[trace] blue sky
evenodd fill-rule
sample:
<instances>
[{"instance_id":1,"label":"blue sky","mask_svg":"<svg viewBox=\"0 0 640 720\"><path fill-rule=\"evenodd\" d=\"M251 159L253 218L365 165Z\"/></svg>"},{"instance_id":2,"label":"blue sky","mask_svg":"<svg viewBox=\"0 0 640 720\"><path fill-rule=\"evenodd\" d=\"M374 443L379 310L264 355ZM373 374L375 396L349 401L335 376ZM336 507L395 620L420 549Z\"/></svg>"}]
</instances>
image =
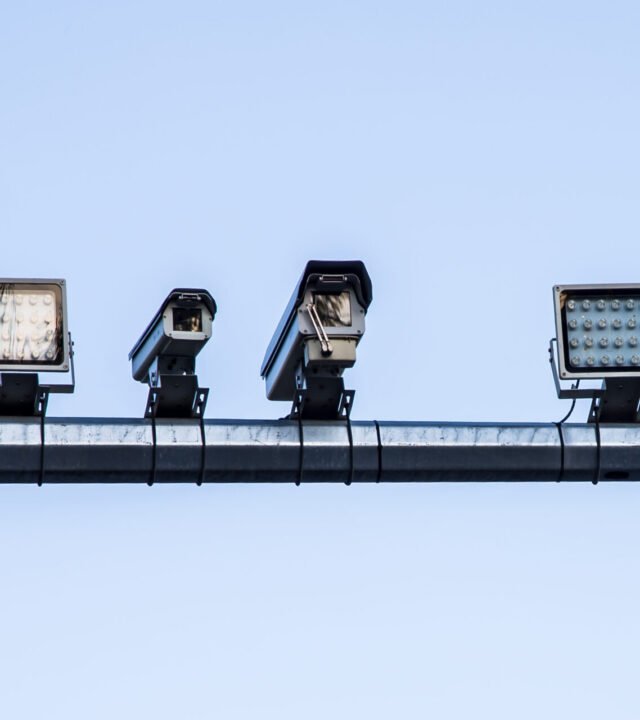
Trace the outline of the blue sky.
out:
<instances>
[{"instance_id":1,"label":"blue sky","mask_svg":"<svg viewBox=\"0 0 640 720\"><path fill-rule=\"evenodd\" d=\"M554 331L551 288L555 282L637 282L640 101L638 95L640 7L636 3L552 2L94 3L0 3L0 225L2 277L66 277L77 362L77 393L50 401L52 416L141 416L147 391L130 377L127 353L171 287L207 286L219 304L213 338L199 358L199 379L212 389L207 418L276 418L287 408L265 400L259 368L266 345L307 258L363 258L373 279L374 295L357 366L344 377L356 391L356 419L551 421L567 410L555 397L545 349ZM10 718L185 718L594 717L636 718L638 501L635 486L156 487L4 488L0 505L0 568L5 582L0 607L0 712Z\"/></svg>"}]
</instances>

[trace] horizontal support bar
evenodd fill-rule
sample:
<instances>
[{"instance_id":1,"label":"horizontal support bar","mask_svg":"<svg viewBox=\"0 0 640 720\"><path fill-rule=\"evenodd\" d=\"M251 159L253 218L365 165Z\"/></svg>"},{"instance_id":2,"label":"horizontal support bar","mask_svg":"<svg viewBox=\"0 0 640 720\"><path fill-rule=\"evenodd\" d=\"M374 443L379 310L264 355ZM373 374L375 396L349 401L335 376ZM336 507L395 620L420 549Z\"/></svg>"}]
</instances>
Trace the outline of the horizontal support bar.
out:
<instances>
[{"instance_id":1,"label":"horizontal support bar","mask_svg":"<svg viewBox=\"0 0 640 720\"><path fill-rule=\"evenodd\" d=\"M322 422L304 421L303 430L304 444L302 482L424 482L535 482L556 481L560 478L562 453L559 429L553 424L486 424L379 422L352 422L352 447L346 421ZM155 453L155 483L187 483L199 481L203 454L198 420L157 420L155 452L151 420L123 419L46 419L44 450L41 454L41 426L38 418L0 419L0 483L34 483L40 479L41 455L44 459L45 483L141 483L151 481ZM218 420L205 422L205 472L202 480L213 483L296 482L300 479L300 444L298 423L292 420L250 421ZM599 452L594 424L568 424L563 426L564 460L563 481L579 481L606 480L640 480L640 425L601 425Z\"/></svg>"}]
</instances>

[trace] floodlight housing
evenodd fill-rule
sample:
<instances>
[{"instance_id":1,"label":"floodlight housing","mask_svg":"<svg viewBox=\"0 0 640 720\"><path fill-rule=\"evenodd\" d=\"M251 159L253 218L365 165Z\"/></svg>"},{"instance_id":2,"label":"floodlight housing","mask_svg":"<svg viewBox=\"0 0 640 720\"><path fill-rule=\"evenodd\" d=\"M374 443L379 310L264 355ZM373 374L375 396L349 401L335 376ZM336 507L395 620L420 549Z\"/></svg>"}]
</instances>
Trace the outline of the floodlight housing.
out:
<instances>
[{"instance_id":1,"label":"floodlight housing","mask_svg":"<svg viewBox=\"0 0 640 720\"><path fill-rule=\"evenodd\" d=\"M135 380L149 384L151 389L145 416L195 416L204 411L207 391L199 388L195 368L195 358L211 337L213 320L217 311L215 300L206 289L176 288L170 292L129 354L132 367L132 375Z\"/></svg>"},{"instance_id":2,"label":"floodlight housing","mask_svg":"<svg viewBox=\"0 0 640 720\"><path fill-rule=\"evenodd\" d=\"M553 291L555 308L559 371L561 379L640 377L640 284L620 284L600 285L557 285Z\"/></svg>"},{"instance_id":3,"label":"floodlight housing","mask_svg":"<svg viewBox=\"0 0 640 720\"><path fill-rule=\"evenodd\" d=\"M61 279L32 279L0 279L0 415L27 416L40 416L44 422L49 394L54 393L72 393L75 388L72 344L68 328L65 281ZM71 383L41 384L38 372L65 372L71 373Z\"/></svg>"},{"instance_id":4,"label":"floodlight housing","mask_svg":"<svg viewBox=\"0 0 640 720\"><path fill-rule=\"evenodd\" d=\"M585 285L557 285L553 287L557 341L557 369L552 339L549 352L558 398L592 398L592 403L588 418L590 422L637 423L640 419L638 410L640 399L640 284L589 284ZM581 379L602 379L602 388L577 388ZM559 381L576 379L570 389L563 389Z\"/></svg>"},{"instance_id":5,"label":"floodlight housing","mask_svg":"<svg viewBox=\"0 0 640 720\"><path fill-rule=\"evenodd\" d=\"M365 331L365 316L372 299L372 284L364 263L360 261L313 261L308 262L300 279L296 285L266 352L260 375L265 379L267 397L271 400L300 401L300 392L305 393L305 417L330 418L340 413L341 400L346 392L341 377L344 370L353 366L356 360L356 348Z\"/></svg>"},{"instance_id":6,"label":"floodlight housing","mask_svg":"<svg viewBox=\"0 0 640 720\"><path fill-rule=\"evenodd\" d=\"M60 279L0 279L0 372L67 372L70 368L70 347L67 314L65 281Z\"/></svg>"}]
</instances>

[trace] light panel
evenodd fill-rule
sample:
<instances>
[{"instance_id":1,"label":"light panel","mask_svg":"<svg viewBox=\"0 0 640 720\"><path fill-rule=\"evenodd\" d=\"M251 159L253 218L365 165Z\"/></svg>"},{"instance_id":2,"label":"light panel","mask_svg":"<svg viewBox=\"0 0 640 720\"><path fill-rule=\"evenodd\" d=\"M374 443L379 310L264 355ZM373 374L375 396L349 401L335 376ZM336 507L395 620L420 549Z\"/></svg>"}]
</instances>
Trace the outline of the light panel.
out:
<instances>
[{"instance_id":1,"label":"light panel","mask_svg":"<svg viewBox=\"0 0 640 720\"><path fill-rule=\"evenodd\" d=\"M560 373L561 377L603 377L640 375L640 285L589 285L585 286L557 286L554 290L556 305L556 325L558 341Z\"/></svg>"},{"instance_id":2,"label":"light panel","mask_svg":"<svg viewBox=\"0 0 640 720\"><path fill-rule=\"evenodd\" d=\"M66 324L66 304L64 280L0 280L0 370L9 371L25 370L30 371L65 371L69 369L69 351Z\"/></svg>"}]
</instances>

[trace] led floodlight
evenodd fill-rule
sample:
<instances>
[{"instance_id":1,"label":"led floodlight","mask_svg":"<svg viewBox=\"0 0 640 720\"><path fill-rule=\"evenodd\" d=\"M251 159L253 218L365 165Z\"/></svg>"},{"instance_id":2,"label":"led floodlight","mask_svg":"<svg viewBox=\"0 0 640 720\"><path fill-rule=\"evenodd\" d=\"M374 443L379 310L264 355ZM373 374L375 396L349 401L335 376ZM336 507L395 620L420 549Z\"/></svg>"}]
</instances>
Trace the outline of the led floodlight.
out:
<instances>
[{"instance_id":1,"label":"led floodlight","mask_svg":"<svg viewBox=\"0 0 640 720\"><path fill-rule=\"evenodd\" d=\"M67 317L65 281L60 279L0 279L0 414L44 415L48 393L71 393L74 389L72 354ZM72 371L72 382L68 385L40 385L37 372L65 372Z\"/></svg>"},{"instance_id":2,"label":"led floodlight","mask_svg":"<svg viewBox=\"0 0 640 720\"><path fill-rule=\"evenodd\" d=\"M14 280L0 279L0 371L69 371L69 351L68 330L66 326L66 288L63 280Z\"/></svg>"},{"instance_id":3,"label":"led floodlight","mask_svg":"<svg viewBox=\"0 0 640 720\"><path fill-rule=\"evenodd\" d=\"M590 420L604 422L636 422L640 392L640 284L613 285L558 285L553 288L557 339L557 370L553 350L550 349L553 370L559 397L593 397ZM602 389L596 390L577 390L577 383L569 390L561 390L559 380L603 379Z\"/></svg>"},{"instance_id":4,"label":"led floodlight","mask_svg":"<svg viewBox=\"0 0 640 720\"><path fill-rule=\"evenodd\" d=\"M265 379L267 396L271 400L287 400L293 403L292 416L327 419L348 414L354 393L346 390L341 376L345 369L353 366L356 360L356 347L365 331L365 315L372 299L371 280L362 261L309 261L296 287L267 350L261 369L261 376Z\"/></svg>"},{"instance_id":5,"label":"led floodlight","mask_svg":"<svg viewBox=\"0 0 640 720\"><path fill-rule=\"evenodd\" d=\"M560 378L627 377L640 377L640 285L614 285L556 286L554 290Z\"/></svg>"},{"instance_id":6,"label":"led floodlight","mask_svg":"<svg viewBox=\"0 0 640 720\"><path fill-rule=\"evenodd\" d=\"M171 291L129 354L132 365L133 379L149 384L150 390L145 416L186 417L197 417L203 413L208 390L199 387L195 369L195 358L211 336L213 322L217 309L215 301L208 291L201 289L185 289L179 288Z\"/></svg>"}]
</instances>

